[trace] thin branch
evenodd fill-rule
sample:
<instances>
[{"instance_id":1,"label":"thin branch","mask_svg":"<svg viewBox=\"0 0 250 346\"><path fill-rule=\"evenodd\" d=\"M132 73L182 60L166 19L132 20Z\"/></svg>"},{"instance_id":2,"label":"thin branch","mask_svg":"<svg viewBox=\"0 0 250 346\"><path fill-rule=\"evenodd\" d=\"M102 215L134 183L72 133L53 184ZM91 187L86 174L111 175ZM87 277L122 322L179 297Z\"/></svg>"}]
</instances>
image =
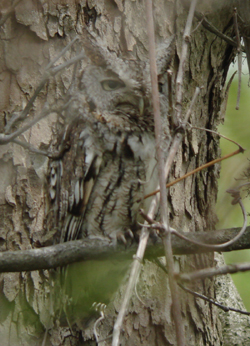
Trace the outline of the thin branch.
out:
<instances>
[{"instance_id":1,"label":"thin branch","mask_svg":"<svg viewBox=\"0 0 250 346\"><path fill-rule=\"evenodd\" d=\"M55 63L66 53L77 40L79 40L79 37L77 36L75 36L73 40L67 45L66 46L53 60L52 58L52 61L46 66L45 71L46 71L50 70Z\"/></svg>"},{"instance_id":2,"label":"thin branch","mask_svg":"<svg viewBox=\"0 0 250 346\"><path fill-rule=\"evenodd\" d=\"M245 311L238 309L233 308L231 307L227 307L220 303L215 301L214 299L208 297L197 292L195 292L184 286L180 283L178 283L179 287L180 287L185 291L196 297L204 300L210 303L221 309L225 312L231 311L249 316L250 314L250 312Z\"/></svg>"},{"instance_id":3,"label":"thin branch","mask_svg":"<svg viewBox=\"0 0 250 346\"><path fill-rule=\"evenodd\" d=\"M23 148L27 149L31 152L41 155L45 156L49 156L49 153L47 151L36 148L31 145L31 144L24 142L21 141L16 139L13 139L12 142L23 147Z\"/></svg>"},{"instance_id":4,"label":"thin branch","mask_svg":"<svg viewBox=\"0 0 250 346\"><path fill-rule=\"evenodd\" d=\"M175 326L177 343L180 346L185 345L184 329L182 321L180 298L178 292L178 287L174 279L174 265L171 241L171 235L169 229L167 198L166 184L166 180L164 172L164 159L162 141L162 134L161 127L162 129L160 110L160 105L157 74L155 40L155 32L153 16L152 0L146 0L145 3L146 7L147 31L149 42L149 56L152 92L152 99L154 114L155 133L156 143L156 154L158 165L160 192L160 206L161 222L165 230L165 235L163 238L163 243L165 250L165 254L169 277L169 284L171 293L173 309L173 314Z\"/></svg>"},{"instance_id":5,"label":"thin branch","mask_svg":"<svg viewBox=\"0 0 250 346\"><path fill-rule=\"evenodd\" d=\"M245 311L238 309L236 309L231 307L227 307L224 305L218 302L213 299L206 296L200 293L194 291L184 286L179 282L178 281L178 286L186 292L187 292L197 298L199 298L212 304L221 309L225 312L231 311L249 316L250 314L250 312ZM158 258L155 261L156 265L157 264L167 275L168 273L164 265L160 262Z\"/></svg>"},{"instance_id":6,"label":"thin branch","mask_svg":"<svg viewBox=\"0 0 250 346\"><path fill-rule=\"evenodd\" d=\"M53 109L49 109L48 105L47 106L46 104L44 108L39 115L32 119L27 121L22 127L18 129L14 132L10 134L0 134L0 145L5 145L12 141L17 137L26 131L33 126L40 120L50 114L56 112L58 112L58 110Z\"/></svg>"},{"instance_id":7,"label":"thin branch","mask_svg":"<svg viewBox=\"0 0 250 346\"><path fill-rule=\"evenodd\" d=\"M174 229L170 228L171 233L182 239L201 247L208 248L215 251L221 250L228 246L229 246L235 243L244 233L246 229L247 223L247 218L246 211L241 200L240 194L238 189L230 189L226 191L232 194L233 199L232 203L233 205L239 203L242 210L244 222L242 227L237 235L228 241L221 244L214 244L200 243L199 241L191 239L182 233L180 233ZM145 218L148 223L152 225L151 227L160 231L160 234L164 233L165 230L163 226L157 222L144 215L145 214L141 211L140 210L141 215ZM246 184L242 184L242 186L249 185L250 183L244 183Z\"/></svg>"},{"instance_id":8,"label":"thin branch","mask_svg":"<svg viewBox=\"0 0 250 346\"><path fill-rule=\"evenodd\" d=\"M152 89L153 102L155 127L156 147L156 151L159 173L160 197L160 202L161 222L165 230L165 233L163 237L163 243L164 247L169 279L169 284L171 293L173 309L173 314L175 326L177 343L180 346L185 345L185 340L184 327L182 321L180 298L178 292L178 287L174 279L174 264L172 247L167 208L167 200L166 181L164 165L164 159L162 147L160 140L161 140L161 126L160 107L157 77L157 72L155 50L155 42L153 12L151 0L146 0L147 27L149 42L149 48L150 66ZM197 0L193 0L190 7L185 30L185 35L189 35L192 26L193 16ZM185 51L184 42L182 48L182 53ZM184 65L185 57L182 61L184 70ZM182 100L177 98L177 103ZM178 114L176 114L177 122L180 118L178 120ZM187 116L187 120L189 116L188 113ZM193 106L192 102L190 107ZM177 80L178 82L178 75Z\"/></svg>"},{"instance_id":9,"label":"thin branch","mask_svg":"<svg viewBox=\"0 0 250 346\"><path fill-rule=\"evenodd\" d=\"M166 220L167 210L166 189L165 185L166 179L164 173L164 159L161 142L161 127L160 104L158 90L158 83L155 50L155 45L154 26L152 10L152 0L146 0L145 5L146 5L147 27L149 42L149 54L150 68L152 91L152 99L154 114L155 133L156 143L156 154L158 162L160 191L161 189L160 198L160 202L162 221L167 226L167 218ZM119 343L119 338L122 325L129 301L135 286L140 269L141 263L141 259L143 258L149 235L147 228L143 228L141 234L139 246L135 257L126 291L114 328L113 335L112 346L117 346ZM152 202L150 207L149 214L153 216L155 212L158 201L158 196ZM174 302L176 299L172 298Z\"/></svg>"},{"instance_id":10,"label":"thin branch","mask_svg":"<svg viewBox=\"0 0 250 346\"><path fill-rule=\"evenodd\" d=\"M100 322L105 318L104 310L106 309L106 305L104 304L99 303L96 305L101 304L100 308L97 306L96 310L97 312L99 308L100 310L100 314L101 316L95 321L93 329L94 334L97 346L99 346L99 343L103 342L100 340L99 339L97 332L97 327ZM95 302L93 305L96 304Z\"/></svg>"},{"instance_id":11,"label":"thin branch","mask_svg":"<svg viewBox=\"0 0 250 346\"><path fill-rule=\"evenodd\" d=\"M85 57L85 53L83 52L66 62L58 66L51 68L47 69L50 64L50 62L48 65L45 69L45 73L43 76L41 81L30 99L22 112L18 113L14 113L12 117L6 126L5 129L6 132L9 132L10 130L17 121L23 120L26 118L30 111L37 97L47 82L51 77L56 75L59 72L69 66L76 63L77 62ZM64 48L63 52L64 52L69 49L74 42L76 41L77 37L73 40L73 43L71 42ZM54 61L58 60L58 56ZM1 137L4 134L0 134ZM61 54L58 55L61 56Z\"/></svg>"},{"instance_id":12,"label":"thin branch","mask_svg":"<svg viewBox=\"0 0 250 346\"><path fill-rule=\"evenodd\" d=\"M195 15L198 19L202 21L202 25L209 31L213 33L217 36L219 37L232 46L237 48L237 42L232 39L221 32L215 27L205 18L203 14L198 13L196 10ZM241 50L244 51L245 51L244 47L241 47Z\"/></svg>"},{"instance_id":13,"label":"thin branch","mask_svg":"<svg viewBox=\"0 0 250 346\"><path fill-rule=\"evenodd\" d=\"M234 198L233 202L232 203L233 205L237 203L239 203L242 210L244 220L243 225L238 234L233 238L224 243L220 244L214 244L200 243L200 242L196 240L192 240L188 237L172 228L171 229L171 233L182 239L192 243L196 245L216 251L224 249L224 248L233 244L243 235L246 229L247 225L247 218L246 211L241 200L240 195L238 190L233 189L231 190L227 190L227 192L231 193ZM154 224L154 228L158 229L160 232L164 232L164 231L163 227L152 220L153 221L150 222ZM248 185L250 184L250 183L246 183L241 186ZM149 219L147 216L147 220L149 223ZM142 212L141 215L143 215Z\"/></svg>"},{"instance_id":14,"label":"thin branch","mask_svg":"<svg viewBox=\"0 0 250 346\"><path fill-rule=\"evenodd\" d=\"M215 301L215 300L204 295L200 293L194 291L184 286L179 282L178 285L180 288L197 298L203 299L211 304L212 304L221 309L225 312L231 311L249 316L250 314L250 312L245 311L238 309L236 309L231 307L227 307L220 303ZM166 269L164 265L162 264L158 258L155 261L156 264L167 274L168 274Z\"/></svg>"},{"instance_id":15,"label":"thin branch","mask_svg":"<svg viewBox=\"0 0 250 346\"><path fill-rule=\"evenodd\" d=\"M233 274L235 273L249 271L250 269L250 264L248 261L247 263L233 264L222 266L218 268L208 268L196 271L190 273L176 274L176 279L177 279L183 282L189 282L195 280L209 278L220 275Z\"/></svg>"},{"instance_id":16,"label":"thin branch","mask_svg":"<svg viewBox=\"0 0 250 346\"><path fill-rule=\"evenodd\" d=\"M141 264L141 260L144 256L145 251L147 244L149 236L149 230L144 227L141 234L140 239L139 245L134 259L126 289L122 302L114 327L113 331L113 335L112 346L118 345L119 341L120 332L126 311L136 283L135 278L137 278L140 272ZM151 211L154 215L154 208L155 210L157 205L156 203L157 197L154 198L155 204L151 204Z\"/></svg>"},{"instance_id":17,"label":"thin branch","mask_svg":"<svg viewBox=\"0 0 250 346\"><path fill-rule=\"evenodd\" d=\"M238 55L238 88L237 97L236 110L239 110L240 97L241 91L241 85L242 67L242 54L240 40L240 36L238 27L237 16L237 10L238 9L234 8L233 21L234 19L234 28L236 36L237 47Z\"/></svg>"},{"instance_id":18,"label":"thin branch","mask_svg":"<svg viewBox=\"0 0 250 346\"><path fill-rule=\"evenodd\" d=\"M220 137L225 139L230 142L231 142L238 146L242 153L246 150L237 142L231 139L230 138L223 135L216 131L200 127L195 126L190 123L187 124L189 125L191 129L197 129L211 133L212 133L219 136ZM234 73L232 77L231 78L233 77L235 73Z\"/></svg>"},{"instance_id":19,"label":"thin branch","mask_svg":"<svg viewBox=\"0 0 250 346\"><path fill-rule=\"evenodd\" d=\"M178 126L181 122L182 105L183 91L183 80L185 71L185 67L188 49L189 44L190 40L190 35L192 24L195 9L197 1L198 0L192 0L187 20L183 36L182 50L180 60L178 72L176 82L176 104L175 121L177 125Z\"/></svg>"},{"instance_id":20,"label":"thin branch","mask_svg":"<svg viewBox=\"0 0 250 346\"><path fill-rule=\"evenodd\" d=\"M145 226L141 233L140 241L137 252L131 271L130 277L127 286L125 294L114 328L113 335L113 339L112 346L117 346L119 342L119 337L122 324L129 301L134 288L135 282L134 278L139 275L140 267L140 262L144 255L146 246L149 236L149 231ZM165 175L165 181L166 181L175 155L180 143L181 143L183 136L179 133L177 133L174 140L172 145L166 162L164 171ZM159 197L156 195L151 204L149 209L148 216L153 217L157 207ZM190 22L190 17L192 17L192 13L194 10L195 5L197 0L193 0L191 6L188 18L189 18L188 25L185 27L188 27ZM179 70L183 68L183 64L179 66ZM189 33L191 28L189 27Z\"/></svg>"},{"instance_id":21,"label":"thin branch","mask_svg":"<svg viewBox=\"0 0 250 346\"><path fill-rule=\"evenodd\" d=\"M171 182L167 184L166 185L167 188L172 186L183 180L192 175L200 171L213 165L231 157L245 151L246 150L241 147L239 149L235 151L220 158L218 158L207 163L187 173L179 178L178 178L172 182ZM148 198L159 193L159 188L151 193L144 196L144 199ZM175 147L173 147L173 150L177 147L180 140L176 139ZM180 136L182 135L180 134L179 134Z\"/></svg>"}]
</instances>

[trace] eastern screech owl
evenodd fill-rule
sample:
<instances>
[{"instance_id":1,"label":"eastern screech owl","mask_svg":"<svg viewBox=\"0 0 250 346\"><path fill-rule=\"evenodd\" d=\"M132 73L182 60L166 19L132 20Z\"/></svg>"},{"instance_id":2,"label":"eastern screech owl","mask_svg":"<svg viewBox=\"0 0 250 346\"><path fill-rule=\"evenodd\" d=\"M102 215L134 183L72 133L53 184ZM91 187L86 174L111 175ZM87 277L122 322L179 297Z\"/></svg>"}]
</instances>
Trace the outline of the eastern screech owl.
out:
<instances>
[{"instance_id":1,"label":"eastern screech owl","mask_svg":"<svg viewBox=\"0 0 250 346\"><path fill-rule=\"evenodd\" d=\"M123 60L99 45L85 45L87 64L80 79L78 88L65 106L66 129L55 146L59 151L62 145L67 147L60 158L50 161L50 214L55 229L59 229L61 242L82 238L104 237L114 243L118 240L126 242L127 237L132 235L137 227L137 219L139 206L147 210L150 201L142 199L144 195L154 190L157 184L158 174L156 161L153 117L151 101L151 92L148 63L139 63L134 60ZM128 267L128 263L105 263L94 261L71 265L64 280L64 292L70 302L66 307L68 319L77 320L87 318L93 301L107 303ZM164 121L163 132L166 148L169 142L167 118L167 98L161 95L161 104ZM160 74L170 61L169 46L172 40L166 44L166 50L160 52L158 65Z\"/></svg>"},{"instance_id":2,"label":"eastern screech owl","mask_svg":"<svg viewBox=\"0 0 250 346\"><path fill-rule=\"evenodd\" d=\"M139 207L146 209L148 203L143 201L143 196L155 189L158 175L155 153L154 127L151 100L151 90L148 63L139 63L134 60L123 60L112 54L106 49L96 45L89 47L85 44L86 56L89 61L80 79L79 88L75 93L65 111L69 122L64 134L64 138L58 141L58 149L64 140L68 143L68 149L59 160L50 161L50 198L56 212L54 217L61 232L61 242L92 236L108 237L115 242L118 238L125 242L126 233L131 234L137 223L137 216ZM169 48L172 39L165 44L165 53L160 50L159 69L165 68L170 59ZM162 95L161 100L162 112L166 110L167 98ZM167 121L167 114L163 114L165 125ZM167 130L164 134L168 143Z\"/></svg>"}]
</instances>

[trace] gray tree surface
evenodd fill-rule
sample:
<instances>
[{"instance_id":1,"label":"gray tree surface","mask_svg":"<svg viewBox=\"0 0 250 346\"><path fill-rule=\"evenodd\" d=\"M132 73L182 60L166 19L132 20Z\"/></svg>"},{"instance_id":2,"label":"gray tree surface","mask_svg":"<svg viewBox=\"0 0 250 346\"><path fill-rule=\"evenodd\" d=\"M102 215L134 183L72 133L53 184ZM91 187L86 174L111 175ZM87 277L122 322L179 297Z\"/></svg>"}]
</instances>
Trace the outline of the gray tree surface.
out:
<instances>
[{"instance_id":1,"label":"gray tree surface","mask_svg":"<svg viewBox=\"0 0 250 346\"><path fill-rule=\"evenodd\" d=\"M148 40L144 1L98 0L87 1L39 0L24 0L20 1L2 1L0 5L1 16L0 21L0 133L11 134L31 119L47 114L15 139L44 151L48 149L60 122L58 112L71 85L75 65L67 66L59 73L47 79L25 116L19 119L9 128L10 122L23 111L45 75L45 69L78 34L80 38L87 30L105 41L109 50L124 58L131 54L139 60L146 61L148 57ZM59 289L53 280L54 271L41 270L21 273L2 273L0 277L1 288L0 299L0 345L93 345L93 323L84 324L79 321L76 325L69 326L57 316L63 304L58 302ZM198 1L192 26L184 77L183 90L182 115L188 110L196 87L202 88L189 120L193 126L215 130L223 120L226 100L226 80L228 69L237 52L236 48L207 29L204 24L204 18L216 27L218 31L234 39L233 15L234 1ZM0 147L0 241L1 251L25 250L50 245L55 230L47 228L46 222L48 213L46 209L48 158L21 146L12 140ZM172 310L172 303L167 275L158 265L150 261L145 261L137 285L137 294L133 295L123 326L120 341L121 345L177 345ZM168 189L169 218L171 227L184 232L206 232L216 229L216 213L215 206L220 166L217 164L191 176ZM179 290L186 345L250 345L249 318L235 313L221 311L213 305L183 291ZM176 96L176 80L182 48L182 42L190 1L178 0L154 0L153 5L156 43L160 44L175 34L175 49L170 68L172 74L169 111L170 126L174 127L173 118ZM197 129L188 129L175 157L169 180L173 180L198 167L220 156L219 136ZM244 308L231 279L217 278L196 281L186 284L188 288L219 301L226 306ZM174 259L176 272L188 272L221 264L221 259L210 253L178 256ZM99 340L104 339L111 334L126 284L126 274L123 283L106 310L104 319L98 326ZM77 42L55 62L58 66L78 55L84 48ZM110 338L99 345L111 345Z\"/></svg>"}]
</instances>

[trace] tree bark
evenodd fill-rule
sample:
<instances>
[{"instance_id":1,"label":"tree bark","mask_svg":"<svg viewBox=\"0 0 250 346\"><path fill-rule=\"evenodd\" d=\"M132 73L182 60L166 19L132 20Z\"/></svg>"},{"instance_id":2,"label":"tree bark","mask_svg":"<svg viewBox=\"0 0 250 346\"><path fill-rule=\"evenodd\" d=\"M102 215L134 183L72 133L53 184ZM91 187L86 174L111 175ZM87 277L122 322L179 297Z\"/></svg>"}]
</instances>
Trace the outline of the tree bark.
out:
<instances>
[{"instance_id":1,"label":"tree bark","mask_svg":"<svg viewBox=\"0 0 250 346\"><path fill-rule=\"evenodd\" d=\"M0 131L5 133L5 126L13 113L22 111L38 85L47 66L77 34L81 37L86 27L105 41L109 49L124 57L131 53L140 60L148 60L148 41L146 26L145 6L143 1L99 0L73 2L60 0L50 1L24 0L10 7L9 2L5 1L0 4L2 15L0 50L0 95ZM25 250L48 244L53 235L53 230L46 229L47 160L44 156L33 153L13 143L0 146L0 212L2 216L0 222L0 250ZM71 328L53 324L57 310L50 307L56 295L56 288L52 289L51 274L46 270L30 272L1 274L1 299L0 323L1 345L40 345L45 340L44 345L93 345L93 323L87 327L79 324ZM196 87L203 87L190 119L192 125L215 130L224 117L225 83L229 66L236 54L235 48L203 27L201 22L196 18L193 23L193 27L185 70L183 108L183 115L187 111ZM146 261L143 267L137 289L142 302L134 294L124 323L121 338L121 345L176 345L168 281L165 273L154 262ZM215 206L219 173L219 164L190 177L169 189L168 196L170 226L184 232L214 230L216 222ZM201 300L180 291L183 322L185 327L186 345L230 345L236 342L232 327L243 345L250 343L250 332L240 333L239 324L246 325L248 319L231 313L228 319L217 308ZM154 4L156 40L159 44L175 33L176 45L175 55L171 64L173 105L175 100L176 78L182 46L182 38L190 2L157 0ZM204 131L194 129L188 130L176 156L170 177L171 181L220 155L218 136ZM68 67L49 81L39 94L30 113L30 117L40 113L46 103L52 108L55 103L61 104L70 85L73 67ZM232 38L234 34L232 17L233 2L212 0L201 4L195 9L204 15L220 31ZM36 123L17 139L41 149L48 149L55 129L61 124L55 112ZM216 265L213 254L198 254L175 257L176 271L186 272ZM232 282L227 283L221 279L211 279L190 283L189 288L212 298L223 300L222 290L230 285L230 292L236 292ZM126 283L126 279L106 311L106 316L97 329L101 340L111 333ZM57 64L62 63L77 55L82 47L73 47L60 58ZM108 339L101 345L110 345L112 341ZM20 126L21 122L14 125L14 129ZM173 108L170 112L170 125ZM242 305L237 296L238 305ZM230 305L232 301L225 302Z\"/></svg>"}]
</instances>

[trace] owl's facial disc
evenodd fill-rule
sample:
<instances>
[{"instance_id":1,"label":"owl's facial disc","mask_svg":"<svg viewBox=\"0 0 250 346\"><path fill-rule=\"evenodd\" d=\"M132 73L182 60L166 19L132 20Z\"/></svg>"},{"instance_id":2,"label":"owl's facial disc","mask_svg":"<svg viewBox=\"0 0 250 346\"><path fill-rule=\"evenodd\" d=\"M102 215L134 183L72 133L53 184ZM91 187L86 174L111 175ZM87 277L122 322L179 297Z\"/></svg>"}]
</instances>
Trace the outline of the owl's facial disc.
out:
<instances>
[{"instance_id":1,"label":"owl's facial disc","mask_svg":"<svg viewBox=\"0 0 250 346\"><path fill-rule=\"evenodd\" d=\"M128 88L124 82L117 76L109 76L111 77L101 80L100 83L101 85L103 90L108 92L110 93L114 92L114 100L117 91L120 95L120 91L124 89L123 93L123 97L124 99L122 102L118 101L115 107L121 111L126 113L127 112L132 109L136 109L139 110L139 114L140 116L143 114L144 110L144 98L138 95L131 95L131 92L126 91L126 86L128 90Z\"/></svg>"}]
</instances>

